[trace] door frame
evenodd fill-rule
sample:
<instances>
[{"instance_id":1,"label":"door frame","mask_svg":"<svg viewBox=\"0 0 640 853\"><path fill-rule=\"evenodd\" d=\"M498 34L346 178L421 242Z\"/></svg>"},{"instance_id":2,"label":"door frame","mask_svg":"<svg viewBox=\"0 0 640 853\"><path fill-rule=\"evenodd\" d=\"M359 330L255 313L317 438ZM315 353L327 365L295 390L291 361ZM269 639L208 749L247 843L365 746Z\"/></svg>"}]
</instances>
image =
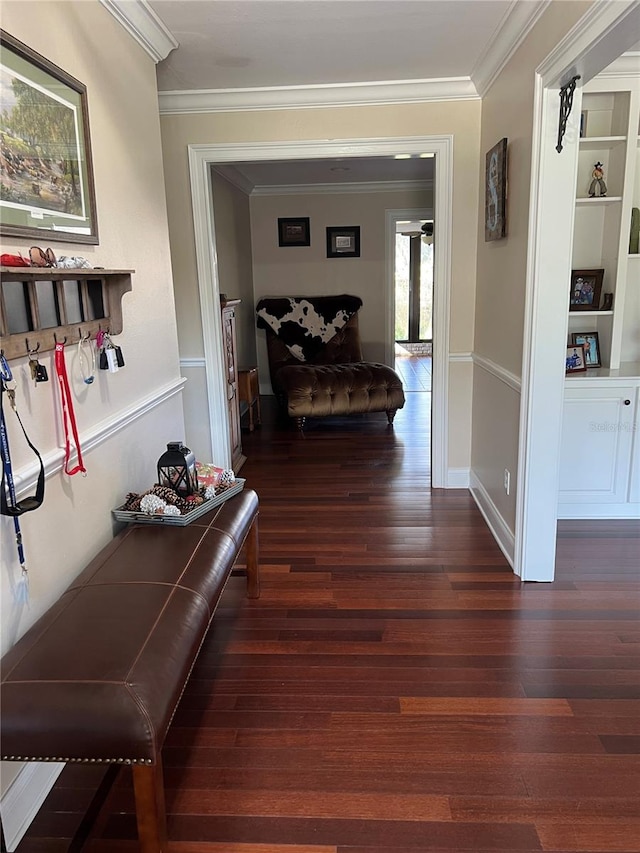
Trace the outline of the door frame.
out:
<instances>
[{"instance_id":1,"label":"door frame","mask_svg":"<svg viewBox=\"0 0 640 853\"><path fill-rule=\"evenodd\" d=\"M407 220L433 220L433 205L431 208L389 209L385 210L386 268L387 294L387 339L385 345L385 356L389 365L393 366L395 358L395 242L396 222ZM437 251L434 237L434 292L435 290L435 259ZM433 363L435 364L436 354L434 348L433 355ZM435 323L435 315L432 319Z\"/></svg>"},{"instance_id":2,"label":"door frame","mask_svg":"<svg viewBox=\"0 0 640 853\"><path fill-rule=\"evenodd\" d=\"M388 156L433 152L436 159L436 176L434 190L434 229L438 235L438 249L434 261L434 362L432 380L432 488L447 487L448 457L448 380L453 194L453 135L440 136L330 140L305 140L277 142L190 144L188 150L197 270L201 313L212 458L230 462L229 428L225 418L222 338L219 317L219 285L211 172L211 166L239 162L347 157Z\"/></svg>"},{"instance_id":3,"label":"door frame","mask_svg":"<svg viewBox=\"0 0 640 853\"><path fill-rule=\"evenodd\" d=\"M564 357L568 324L568 306L578 154L579 122L583 85L633 45L638 38L628 18L640 8L639 0L621 0L615 3L598 0L536 69L535 78L529 223L518 462L518 488L516 508L514 571L525 581L553 581L555 565L562 416L565 380ZM576 74L581 76L560 154L555 150L558 128L560 87Z\"/></svg>"}]
</instances>

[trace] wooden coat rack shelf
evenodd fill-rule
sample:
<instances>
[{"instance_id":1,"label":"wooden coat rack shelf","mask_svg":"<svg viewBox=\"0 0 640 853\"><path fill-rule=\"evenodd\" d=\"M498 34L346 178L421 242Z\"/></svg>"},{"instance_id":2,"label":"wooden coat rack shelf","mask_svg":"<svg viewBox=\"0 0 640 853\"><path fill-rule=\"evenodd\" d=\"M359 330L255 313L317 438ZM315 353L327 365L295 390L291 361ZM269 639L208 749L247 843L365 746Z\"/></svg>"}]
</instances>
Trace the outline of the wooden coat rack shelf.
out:
<instances>
[{"instance_id":1,"label":"wooden coat rack shelf","mask_svg":"<svg viewBox=\"0 0 640 853\"><path fill-rule=\"evenodd\" d=\"M40 268L1 266L0 271L0 347L8 360L25 357L31 352L43 353L54 349L57 342L77 343L80 338L94 337L101 330L115 336L122 332L122 296L132 289L131 278L133 270Z\"/></svg>"}]
</instances>

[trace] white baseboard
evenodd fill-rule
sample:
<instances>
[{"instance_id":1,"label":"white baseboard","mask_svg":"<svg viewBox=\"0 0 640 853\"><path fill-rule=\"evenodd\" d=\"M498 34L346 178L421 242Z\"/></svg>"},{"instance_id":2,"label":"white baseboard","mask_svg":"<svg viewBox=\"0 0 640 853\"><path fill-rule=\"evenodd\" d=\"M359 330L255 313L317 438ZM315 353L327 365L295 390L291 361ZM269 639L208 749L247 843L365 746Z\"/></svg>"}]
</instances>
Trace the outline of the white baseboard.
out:
<instances>
[{"instance_id":1,"label":"white baseboard","mask_svg":"<svg viewBox=\"0 0 640 853\"><path fill-rule=\"evenodd\" d=\"M515 557L515 534L508 526L498 509L475 472L470 470L470 491L477 505L498 545L512 568L514 567Z\"/></svg>"},{"instance_id":2,"label":"white baseboard","mask_svg":"<svg viewBox=\"0 0 640 853\"><path fill-rule=\"evenodd\" d=\"M57 762L45 763L30 762L25 763L0 800L0 811L7 850L13 853L66 764Z\"/></svg>"},{"instance_id":3,"label":"white baseboard","mask_svg":"<svg viewBox=\"0 0 640 853\"><path fill-rule=\"evenodd\" d=\"M557 519L640 519L640 504L636 503L629 503L621 504L617 503L605 504L598 504L576 503L569 504L559 503Z\"/></svg>"},{"instance_id":4,"label":"white baseboard","mask_svg":"<svg viewBox=\"0 0 640 853\"><path fill-rule=\"evenodd\" d=\"M447 473L447 479L446 488L454 489L459 488L464 488L468 489L470 484L470 472L468 468L448 468Z\"/></svg>"}]
</instances>

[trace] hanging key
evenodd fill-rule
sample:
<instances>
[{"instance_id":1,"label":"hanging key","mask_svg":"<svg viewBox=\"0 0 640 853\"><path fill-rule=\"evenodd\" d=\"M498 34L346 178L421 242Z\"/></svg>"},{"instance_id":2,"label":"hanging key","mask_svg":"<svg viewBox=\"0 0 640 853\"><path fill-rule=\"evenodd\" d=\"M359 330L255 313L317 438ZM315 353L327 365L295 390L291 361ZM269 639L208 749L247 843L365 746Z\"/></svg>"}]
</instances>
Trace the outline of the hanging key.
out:
<instances>
[{"instance_id":1,"label":"hanging key","mask_svg":"<svg viewBox=\"0 0 640 853\"><path fill-rule=\"evenodd\" d=\"M38 359L30 355L29 358L29 366L32 380L34 380L35 384L48 381L48 375L46 366L39 363Z\"/></svg>"}]
</instances>

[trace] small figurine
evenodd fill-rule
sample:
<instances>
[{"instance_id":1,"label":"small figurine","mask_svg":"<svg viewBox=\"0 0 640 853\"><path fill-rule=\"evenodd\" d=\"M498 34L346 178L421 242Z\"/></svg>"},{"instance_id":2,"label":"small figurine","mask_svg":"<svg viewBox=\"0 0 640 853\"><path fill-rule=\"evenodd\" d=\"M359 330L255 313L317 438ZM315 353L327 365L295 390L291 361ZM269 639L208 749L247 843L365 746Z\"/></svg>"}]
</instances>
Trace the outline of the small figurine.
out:
<instances>
[{"instance_id":1,"label":"small figurine","mask_svg":"<svg viewBox=\"0 0 640 853\"><path fill-rule=\"evenodd\" d=\"M598 161L594 166L592 173L592 179L589 187L588 194L590 198L596 197L596 190L601 198L607 196L607 187L604 178L603 164Z\"/></svg>"}]
</instances>

